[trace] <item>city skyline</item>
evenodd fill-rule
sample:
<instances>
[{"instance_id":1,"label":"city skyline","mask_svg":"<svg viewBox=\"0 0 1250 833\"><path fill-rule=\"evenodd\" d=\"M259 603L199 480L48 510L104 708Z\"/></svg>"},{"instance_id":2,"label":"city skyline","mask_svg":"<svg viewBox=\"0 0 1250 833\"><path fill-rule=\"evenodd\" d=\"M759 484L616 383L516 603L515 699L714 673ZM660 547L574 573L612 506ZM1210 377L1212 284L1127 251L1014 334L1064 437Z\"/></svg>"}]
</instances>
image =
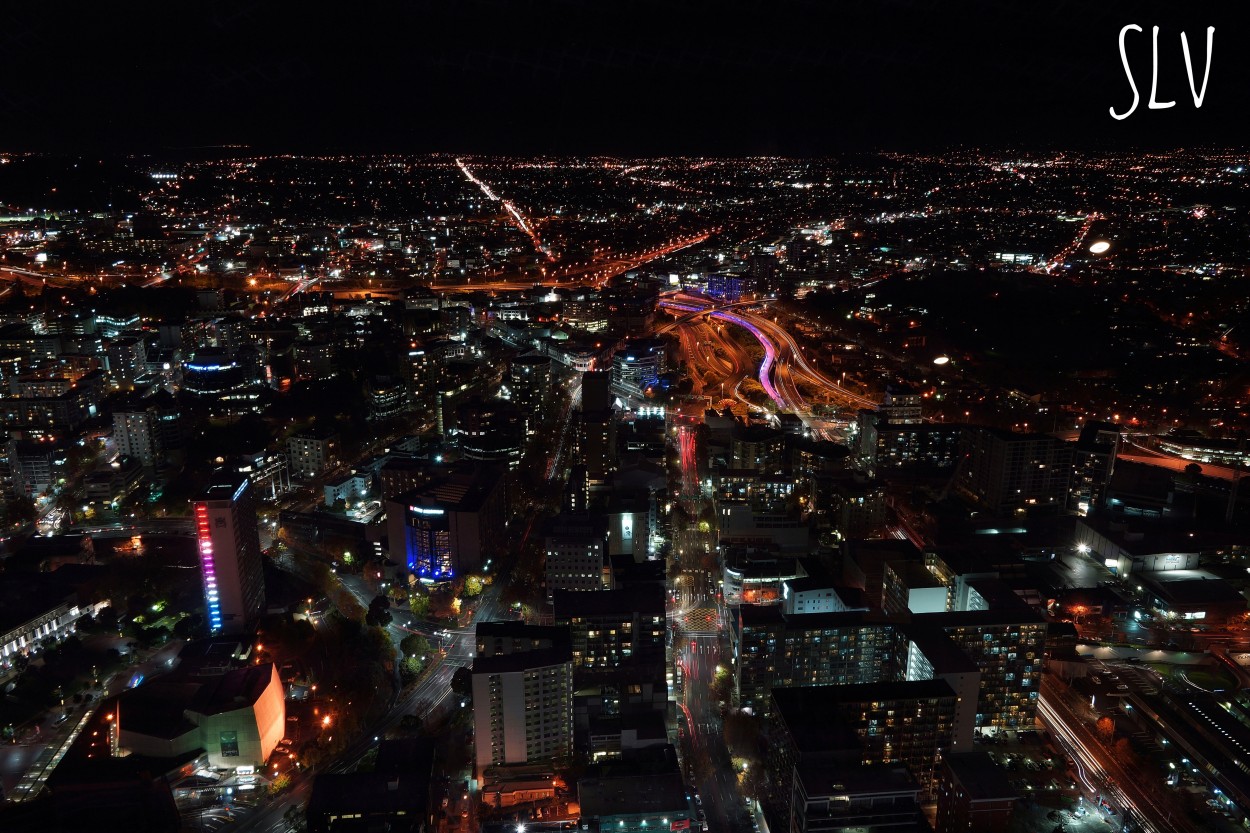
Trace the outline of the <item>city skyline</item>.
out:
<instances>
[{"instance_id":1,"label":"city skyline","mask_svg":"<svg viewBox=\"0 0 1250 833\"><path fill-rule=\"evenodd\" d=\"M374 828L406 833L862 833L1236 833L1250 822L1250 255L1250 154L1239 131L1250 70L1238 8L1157 3L821 2L465 2L308 10L274 4L15 10L0 37L12 82L0 91L0 828L9 833L351 833Z\"/></svg>"}]
</instances>

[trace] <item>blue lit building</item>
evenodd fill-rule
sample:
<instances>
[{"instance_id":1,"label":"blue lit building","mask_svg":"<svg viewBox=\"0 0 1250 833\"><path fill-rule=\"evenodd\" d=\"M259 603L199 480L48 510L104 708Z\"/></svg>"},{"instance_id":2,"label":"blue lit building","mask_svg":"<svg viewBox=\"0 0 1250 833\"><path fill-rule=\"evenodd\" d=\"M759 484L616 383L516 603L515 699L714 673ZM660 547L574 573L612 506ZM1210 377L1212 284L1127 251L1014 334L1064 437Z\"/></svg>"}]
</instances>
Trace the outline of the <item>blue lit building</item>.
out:
<instances>
[{"instance_id":1,"label":"blue lit building","mask_svg":"<svg viewBox=\"0 0 1250 833\"><path fill-rule=\"evenodd\" d=\"M727 273L723 274L712 274L708 276L706 294L710 297L728 303L738 302L744 294L748 294L753 291L753 280L749 275Z\"/></svg>"},{"instance_id":2,"label":"blue lit building","mask_svg":"<svg viewBox=\"0 0 1250 833\"><path fill-rule=\"evenodd\" d=\"M447 581L480 568L486 560L500 553L504 545L506 513L503 467L495 464L463 462L438 471L421 487L394 497L386 502L389 547L391 559L404 564L413 576L428 583Z\"/></svg>"}]
</instances>

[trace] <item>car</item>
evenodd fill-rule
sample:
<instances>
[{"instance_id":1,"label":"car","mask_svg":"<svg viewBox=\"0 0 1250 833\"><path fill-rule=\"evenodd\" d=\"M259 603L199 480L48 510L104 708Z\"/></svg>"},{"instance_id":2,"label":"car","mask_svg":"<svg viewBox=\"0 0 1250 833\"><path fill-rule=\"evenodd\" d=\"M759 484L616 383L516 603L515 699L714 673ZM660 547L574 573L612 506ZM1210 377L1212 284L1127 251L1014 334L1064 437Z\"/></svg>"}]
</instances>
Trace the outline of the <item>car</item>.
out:
<instances>
[{"instance_id":1,"label":"car","mask_svg":"<svg viewBox=\"0 0 1250 833\"><path fill-rule=\"evenodd\" d=\"M53 722L53 726L59 726L65 723L68 719L68 714L63 713L56 718Z\"/></svg>"}]
</instances>

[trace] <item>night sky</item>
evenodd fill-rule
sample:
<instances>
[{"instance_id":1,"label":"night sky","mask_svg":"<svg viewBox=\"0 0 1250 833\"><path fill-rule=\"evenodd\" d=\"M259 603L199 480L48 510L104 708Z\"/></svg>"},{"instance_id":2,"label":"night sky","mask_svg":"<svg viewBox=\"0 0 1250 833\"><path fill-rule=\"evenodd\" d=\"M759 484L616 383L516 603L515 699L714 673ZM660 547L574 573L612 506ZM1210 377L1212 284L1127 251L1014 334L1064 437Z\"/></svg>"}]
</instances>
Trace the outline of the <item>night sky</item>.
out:
<instances>
[{"instance_id":1,"label":"night sky","mask_svg":"<svg viewBox=\"0 0 1250 833\"><path fill-rule=\"evenodd\" d=\"M874 148L939 149L957 145L1070 148L1239 144L1250 98L1250 28L1244 3L1062 2L911 0L729 3L698 0L579 0L566 2L447 0L396 4L191 3L127 4L12 4L0 24L0 150L146 152L240 143L264 150L295 151L671 154L824 154ZM1216 25L1214 60L1204 109L1193 110L1178 33L1186 28L1200 82L1207 25ZM1119 29L1136 22L1146 31L1129 36L1142 103L1134 117L1115 123L1107 109L1125 110L1132 99L1116 47ZM1148 111L1151 25L1160 25L1160 98L1178 101L1171 111Z\"/></svg>"}]
</instances>

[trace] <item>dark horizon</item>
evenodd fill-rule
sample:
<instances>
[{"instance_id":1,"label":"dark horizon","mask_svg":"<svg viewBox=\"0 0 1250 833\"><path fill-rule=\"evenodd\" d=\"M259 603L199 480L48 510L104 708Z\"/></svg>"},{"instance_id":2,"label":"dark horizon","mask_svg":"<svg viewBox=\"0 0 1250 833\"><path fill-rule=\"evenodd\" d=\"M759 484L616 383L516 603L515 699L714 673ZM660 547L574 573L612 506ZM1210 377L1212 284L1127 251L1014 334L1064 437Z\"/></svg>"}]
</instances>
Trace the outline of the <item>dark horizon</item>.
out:
<instances>
[{"instance_id":1,"label":"dark horizon","mask_svg":"<svg viewBox=\"0 0 1250 833\"><path fill-rule=\"evenodd\" d=\"M937 6L912 0L888 0L867 7L801 1L731 6L706 2L599 4L564 2L495 3L482 1L453 4L418 3L330 18L227 2L201 12L183 7L126 15L104 8L78 9L71 18L27 7L10 15L3 43L16 82L0 94L0 149L84 153L164 153L242 143L266 152L397 153L441 152L529 156L826 156L858 151L939 149L962 145L1081 150L1229 145L1240 137L1235 128L1248 104L1246 52L1238 44L1244 10L1224 8L1177 10L1161 3L999 5L980 0ZM1178 34L1187 31L1199 78L1205 57L1205 27L1217 26L1209 89L1202 110L1193 109ZM1118 32L1128 22L1144 27L1128 41L1142 102L1136 115L1113 121L1107 108L1126 109L1132 99L1116 47ZM1151 25L1160 25L1160 99L1177 101L1173 109L1148 111Z\"/></svg>"}]
</instances>

